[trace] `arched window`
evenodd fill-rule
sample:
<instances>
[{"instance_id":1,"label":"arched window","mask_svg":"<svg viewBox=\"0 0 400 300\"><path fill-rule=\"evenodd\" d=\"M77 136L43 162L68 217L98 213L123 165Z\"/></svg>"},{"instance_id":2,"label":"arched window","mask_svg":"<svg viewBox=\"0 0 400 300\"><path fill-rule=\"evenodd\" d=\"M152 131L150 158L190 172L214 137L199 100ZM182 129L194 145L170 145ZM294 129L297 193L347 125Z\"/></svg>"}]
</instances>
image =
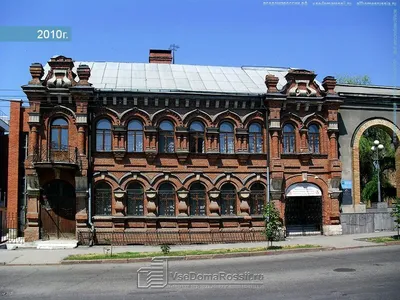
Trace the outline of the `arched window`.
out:
<instances>
[{"instance_id":1,"label":"arched window","mask_svg":"<svg viewBox=\"0 0 400 300\"><path fill-rule=\"evenodd\" d=\"M127 141L127 151L130 152L143 152L143 127L142 123L138 120L133 120L128 123Z\"/></svg>"},{"instance_id":2,"label":"arched window","mask_svg":"<svg viewBox=\"0 0 400 300\"><path fill-rule=\"evenodd\" d=\"M295 130L294 126L290 124L286 124L283 129L283 152L286 153L294 153L295 151Z\"/></svg>"},{"instance_id":3,"label":"arched window","mask_svg":"<svg viewBox=\"0 0 400 300\"><path fill-rule=\"evenodd\" d=\"M96 129L96 150L99 151L110 151L112 150L111 127L111 123L108 119L102 119L97 122Z\"/></svg>"},{"instance_id":4,"label":"arched window","mask_svg":"<svg viewBox=\"0 0 400 300\"><path fill-rule=\"evenodd\" d=\"M189 192L189 211L190 215L195 216L202 216L206 215L206 190L204 186L200 183L195 183L191 185Z\"/></svg>"},{"instance_id":5,"label":"arched window","mask_svg":"<svg viewBox=\"0 0 400 300\"><path fill-rule=\"evenodd\" d=\"M190 152L195 153L204 153L205 151L205 128L204 126L201 122L195 121L191 123L190 128Z\"/></svg>"},{"instance_id":6,"label":"arched window","mask_svg":"<svg viewBox=\"0 0 400 300\"><path fill-rule=\"evenodd\" d=\"M159 152L162 153L173 153L174 151L174 125L169 121L164 121L160 122L159 139Z\"/></svg>"},{"instance_id":7,"label":"arched window","mask_svg":"<svg viewBox=\"0 0 400 300\"><path fill-rule=\"evenodd\" d=\"M220 126L220 153L225 153L229 154L234 153L234 128L232 124L228 122L222 122Z\"/></svg>"},{"instance_id":8,"label":"arched window","mask_svg":"<svg viewBox=\"0 0 400 300\"><path fill-rule=\"evenodd\" d=\"M250 125L249 130L249 152L252 153L262 153L263 148L263 144L262 131L260 124L254 123Z\"/></svg>"},{"instance_id":9,"label":"arched window","mask_svg":"<svg viewBox=\"0 0 400 300\"><path fill-rule=\"evenodd\" d=\"M249 202L250 207L250 211L251 215L262 215L264 211L265 201L266 203L265 197L266 199L265 186L260 183L256 183L251 186L250 193L250 204Z\"/></svg>"},{"instance_id":10,"label":"arched window","mask_svg":"<svg viewBox=\"0 0 400 300\"><path fill-rule=\"evenodd\" d=\"M127 190L127 215L143 216L144 214L144 196L143 187L138 183L132 183L128 185Z\"/></svg>"},{"instance_id":11,"label":"arched window","mask_svg":"<svg viewBox=\"0 0 400 300\"><path fill-rule=\"evenodd\" d=\"M104 182L100 182L96 184L95 189L95 215L111 215L112 213L112 208L111 204L112 198L112 193L110 185Z\"/></svg>"},{"instance_id":12,"label":"arched window","mask_svg":"<svg viewBox=\"0 0 400 300\"><path fill-rule=\"evenodd\" d=\"M319 129L317 125L310 125L308 129L308 139L309 151L313 153L319 153L320 151L320 138Z\"/></svg>"},{"instance_id":13,"label":"arched window","mask_svg":"<svg viewBox=\"0 0 400 300\"><path fill-rule=\"evenodd\" d=\"M65 119L61 118L57 118L52 121L51 126L51 144L50 149L54 151L67 151L68 149L68 123Z\"/></svg>"},{"instance_id":14,"label":"arched window","mask_svg":"<svg viewBox=\"0 0 400 300\"><path fill-rule=\"evenodd\" d=\"M235 188L232 184L228 183L222 186L220 195L221 209L221 215L236 215L236 190Z\"/></svg>"},{"instance_id":15,"label":"arched window","mask_svg":"<svg viewBox=\"0 0 400 300\"><path fill-rule=\"evenodd\" d=\"M160 186L158 194L159 198L158 213L161 216L175 216L175 190L173 186L169 183L165 183Z\"/></svg>"}]
</instances>

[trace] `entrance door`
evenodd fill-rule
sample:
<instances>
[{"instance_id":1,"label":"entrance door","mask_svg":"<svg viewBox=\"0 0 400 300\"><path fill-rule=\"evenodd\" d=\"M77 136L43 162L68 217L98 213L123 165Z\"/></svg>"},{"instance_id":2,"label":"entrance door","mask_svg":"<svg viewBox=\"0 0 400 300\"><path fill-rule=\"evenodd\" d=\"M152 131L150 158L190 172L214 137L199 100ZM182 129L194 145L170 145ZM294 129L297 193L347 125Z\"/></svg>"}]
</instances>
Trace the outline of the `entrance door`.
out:
<instances>
[{"instance_id":1,"label":"entrance door","mask_svg":"<svg viewBox=\"0 0 400 300\"><path fill-rule=\"evenodd\" d=\"M54 180L43 187L41 206L41 220L42 238L75 238L75 226L76 228L75 217L76 209L75 202L75 190L73 186L66 182L59 180Z\"/></svg>"},{"instance_id":2,"label":"entrance door","mask_svg":"<svg viewBox=\"0 0 400 300\"><path fill-rule=\"evenodd\" d=\"M290 197L286 198L285 213L285 221L286 225L287 235L300 235L317 234L321 234L322 230L322 208L321 197L317 196L317 197L306 196L308 197Z\"/></svg>"}]
</instances>

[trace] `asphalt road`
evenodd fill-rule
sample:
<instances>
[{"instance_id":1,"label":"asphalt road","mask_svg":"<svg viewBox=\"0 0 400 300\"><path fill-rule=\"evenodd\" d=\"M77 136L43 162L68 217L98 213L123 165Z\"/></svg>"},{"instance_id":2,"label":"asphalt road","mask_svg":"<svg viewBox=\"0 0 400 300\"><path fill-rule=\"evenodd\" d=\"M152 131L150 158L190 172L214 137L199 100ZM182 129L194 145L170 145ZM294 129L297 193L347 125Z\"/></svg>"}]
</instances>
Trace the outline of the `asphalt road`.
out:
<instances>
[{"instance_id":1,"label":"asphalt road","mask_svg":"<svg viewBox=\"0 0 400 300\"><path fill-rule=\"evenodd\" d=\"M146 299L286 299L400 299L400 246L389 246L360 249L279 255L260 257L168 262L168 280L180 284L184 283L176 274L194 272L198 274L237 274L263 274L263 279L256 282L260 285L232 286L224 285L215 285L219 281L211 280L211 284L194 286L168 285L164 288L138 289L137 284L137 270L144 266L150 267L150 263L128 264L37 266L18 267L6 266L0 267L0 299ZM198 280L195 284L203 282Z\"/></svg>"}]
</instances>

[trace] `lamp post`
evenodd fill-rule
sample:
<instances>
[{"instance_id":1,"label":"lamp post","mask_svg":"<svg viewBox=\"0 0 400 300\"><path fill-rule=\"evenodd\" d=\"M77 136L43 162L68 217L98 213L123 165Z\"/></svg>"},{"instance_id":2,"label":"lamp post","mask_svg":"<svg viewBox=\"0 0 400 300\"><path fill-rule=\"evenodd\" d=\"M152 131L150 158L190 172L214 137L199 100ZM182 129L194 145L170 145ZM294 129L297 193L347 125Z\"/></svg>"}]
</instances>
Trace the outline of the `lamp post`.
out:
<instances>
[{"instance_id":1,"label":"lamp post","mask_svg":"<svg viewBox=\"0 0 400 300\"><path fill-rule=\"evenodd\" d=\"M373 159L376 165L378 180L377 182L378 186L378 202L382 202L381 195L380 173L379 154L380 151L384 149L384 145L380 144L379 140L375 140L374 143L374 144L371 148L371 149L373 152Z\"/></svg>"}]
</instances>

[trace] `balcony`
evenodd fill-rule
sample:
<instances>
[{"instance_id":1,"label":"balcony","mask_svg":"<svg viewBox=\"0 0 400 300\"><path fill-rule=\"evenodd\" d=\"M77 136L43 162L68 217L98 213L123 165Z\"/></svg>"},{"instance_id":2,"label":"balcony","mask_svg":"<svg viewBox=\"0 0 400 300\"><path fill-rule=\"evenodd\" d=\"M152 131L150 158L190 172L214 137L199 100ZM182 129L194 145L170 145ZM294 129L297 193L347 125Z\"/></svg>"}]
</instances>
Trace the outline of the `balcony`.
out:
<instances>
[{"instance_id":1,"label":"balcony","mask_svg":"<svg viewBox=\"0 0 400 300\"><path fill-rule=\"evenodd\" d=\"M81 160L79 159L78 150L76 147L68 146L56 149L52 148L35 148L32 159L33 165L37 168L54 168L77 169L81 167Z\"/></svg>"}]
</instances>

